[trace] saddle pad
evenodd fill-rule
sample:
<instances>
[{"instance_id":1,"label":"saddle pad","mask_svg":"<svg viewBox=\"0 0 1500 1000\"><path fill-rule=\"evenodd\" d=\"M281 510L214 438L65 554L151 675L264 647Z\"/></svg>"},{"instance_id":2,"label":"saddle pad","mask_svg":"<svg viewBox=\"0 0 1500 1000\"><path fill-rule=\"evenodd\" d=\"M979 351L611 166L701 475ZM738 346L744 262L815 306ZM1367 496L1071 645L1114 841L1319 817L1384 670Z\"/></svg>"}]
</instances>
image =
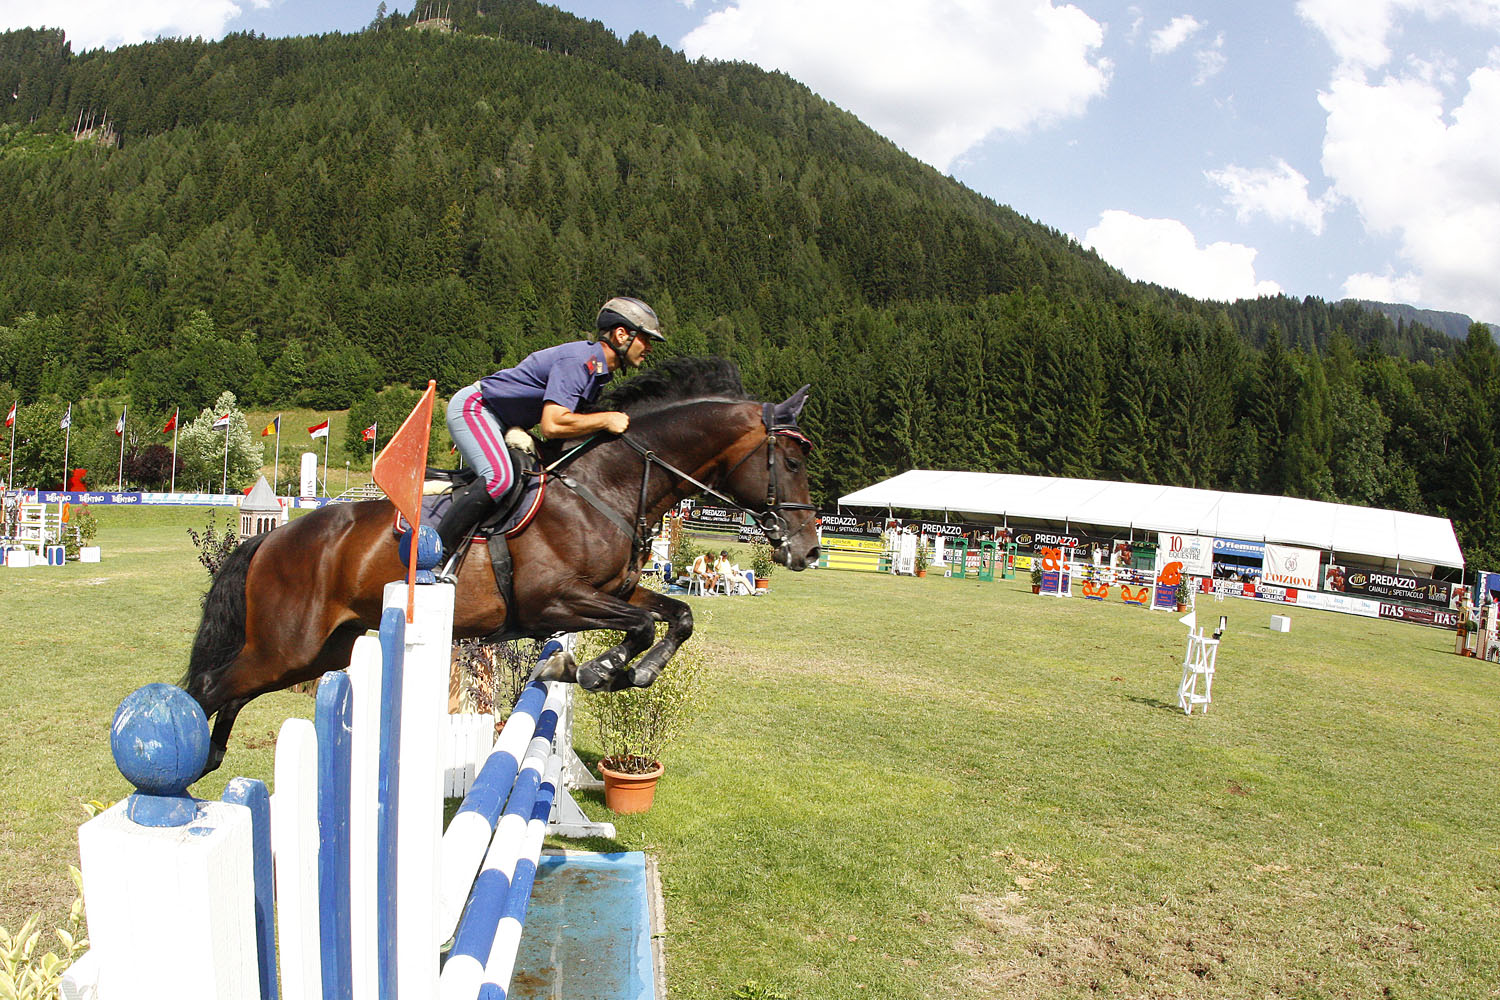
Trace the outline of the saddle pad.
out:
<instances>
[{"instance_id":1,"label":"saddle pad","mask_svg":"<svg viewBox=\"0 0 1500 1000\"><path fill-rule=\"evenodd\" d=\"M484 539L502 534L512 538L521 533L529 524L541 506L545 493L547 474L521 476L521 489L510 494L514 499L480 526L473 535L475 539ZM424 495L422 499L422 521L426 524L437 525L451 504L452 494L450 489L436 494ZM404 516L397 512L394 517L393 532L398 538L410 528Z\"/></svg>"}]
</instances>

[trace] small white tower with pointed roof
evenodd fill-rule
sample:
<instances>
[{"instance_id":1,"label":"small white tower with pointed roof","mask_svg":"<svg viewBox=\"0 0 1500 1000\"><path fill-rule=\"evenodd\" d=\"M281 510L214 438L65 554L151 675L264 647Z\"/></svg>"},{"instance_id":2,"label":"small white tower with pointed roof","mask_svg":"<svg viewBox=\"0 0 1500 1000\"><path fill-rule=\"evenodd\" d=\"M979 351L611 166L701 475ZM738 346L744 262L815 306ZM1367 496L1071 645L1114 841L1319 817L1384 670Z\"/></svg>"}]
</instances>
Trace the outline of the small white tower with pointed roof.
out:
<instances>
[{"instance_id":1,"label":"small white tower with pointed roof","mask_svg":"<svg viewBox=\"0 0 1500 1000\"><path fill-rule=\"evenodd\" d=\"M240 537L245 538L268 531L288 521L288 511L281 501L277 498L268 482L261 476L240 505Z\"/></svg>"}]
</instances>

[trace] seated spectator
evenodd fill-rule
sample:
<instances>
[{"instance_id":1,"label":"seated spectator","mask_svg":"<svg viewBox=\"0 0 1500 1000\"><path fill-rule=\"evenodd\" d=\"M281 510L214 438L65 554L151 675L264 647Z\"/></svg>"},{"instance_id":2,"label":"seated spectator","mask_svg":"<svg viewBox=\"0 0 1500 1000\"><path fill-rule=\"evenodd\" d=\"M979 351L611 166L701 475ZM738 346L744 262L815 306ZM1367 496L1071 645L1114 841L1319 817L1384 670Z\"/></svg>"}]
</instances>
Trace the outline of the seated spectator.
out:
<instances>
[{"instance_id":1,"label":"seated spectator","mask_svg":"<svg viewBox=\"0 0 1500 1000\"><path fill-rule=\"evenodd\" d=\"M735 572L729 560L727 551L722 549L713 567L713 575L715 583L726 580Z\"/></svg>"},{"instance_id":2,"label":"seated spectator","mask_svg":"<svg viewBox=\"0 0 1500 1000\"><path fill-rule=\"evenodd\" d=\"M712 570L707 553L700 553L695 559L690 570L690 580L695 581L702 580L704 587L704 593L711 593L717 582L717 575Z\"/></svg>"}]
</instances>

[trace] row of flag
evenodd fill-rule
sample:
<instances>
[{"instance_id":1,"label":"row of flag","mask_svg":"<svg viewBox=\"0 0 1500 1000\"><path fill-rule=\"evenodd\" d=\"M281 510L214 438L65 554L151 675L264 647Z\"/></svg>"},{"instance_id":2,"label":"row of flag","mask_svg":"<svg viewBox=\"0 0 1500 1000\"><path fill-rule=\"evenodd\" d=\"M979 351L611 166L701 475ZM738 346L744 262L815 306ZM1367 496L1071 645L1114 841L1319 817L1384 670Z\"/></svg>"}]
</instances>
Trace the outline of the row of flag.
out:
<instances>
[{"instance_id":1,"label":"row of flag","mask_svg":"<svg viewBox=\"0 0 1500 1000\"><path fill-rule=\"evenodd\" d=\"M325 421L307 428L310 437L314 439L329 437L329 421ZM261 431L261 437L279 435L280 429L280 419L279 415ZM212 426L213 430L227 430L230 423L230 414L224 414L216 419ZM14 427L17 415L18 401L10 407L4 422L5 427ZM162 430L163 434L173 433L177 428L179 411L175 411ZM375 441L378 422L364 429L361 435L364 441ZM126 412L122 411L114 430L116 436L123 436L125 428ZM71 429L71 403L60 422L59 429Z\"/></svg>"}]
</instances>

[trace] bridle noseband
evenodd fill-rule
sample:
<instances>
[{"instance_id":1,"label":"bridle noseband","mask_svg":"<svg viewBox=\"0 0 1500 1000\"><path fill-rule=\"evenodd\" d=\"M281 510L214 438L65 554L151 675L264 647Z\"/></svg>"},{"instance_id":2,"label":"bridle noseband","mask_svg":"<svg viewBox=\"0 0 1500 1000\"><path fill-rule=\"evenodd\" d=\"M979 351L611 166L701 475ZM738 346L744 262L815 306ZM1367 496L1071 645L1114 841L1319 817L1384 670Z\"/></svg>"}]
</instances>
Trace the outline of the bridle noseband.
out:
<instances>
[{"instance_id":1,"label":"bridle noseband","mask_svg":"<svg viewBox=\"0 0 1500 1000\"><path fill-rule=\"evenodd\" d=\"M661 458L627 433L618 438L643 457L643 472L634 527L583 484L557 470L594 443L606 439L596 438L563 456L549 468L557 474L559 481L596 508L627 535L633 537L632 572L650 551L652 533L647 517L649 483L653 464L729 507L751 516L774 548L781 548L790 532L786 511L816 511L816 505L781 501L778 494L779 474L775 443L778 437L792 437L810 451L812 443L794 422L777 419L773 404L765 403L761 414L767 432L763 442L767 452L767 492L764 511L753 510ZM725 475L726 482L753 455L761 449L758 445L745 454Z\"/></svg>"}]
</instances>

